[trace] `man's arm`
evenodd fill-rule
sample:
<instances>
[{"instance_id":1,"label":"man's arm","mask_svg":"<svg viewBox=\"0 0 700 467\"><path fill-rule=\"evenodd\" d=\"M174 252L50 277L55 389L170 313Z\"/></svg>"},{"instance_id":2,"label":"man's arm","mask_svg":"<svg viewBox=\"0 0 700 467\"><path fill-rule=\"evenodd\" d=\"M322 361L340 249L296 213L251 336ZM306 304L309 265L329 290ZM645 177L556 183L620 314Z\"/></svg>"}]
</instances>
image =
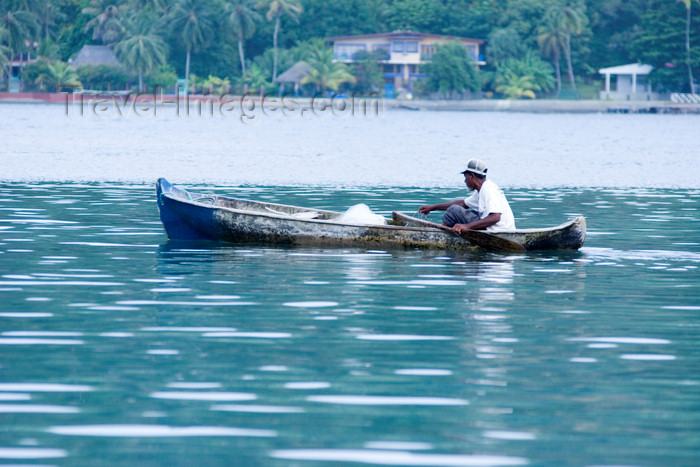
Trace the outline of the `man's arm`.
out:
<instances>
[{"instance_id":1,"label":"man's arm","mask_svg":"<svg viewBox=\"0 0 700 467\"><path fill-rule=\"evenodd\" d=\"M453 201L449 202L430 205L423 205L418 209L419 213L426 215L433 211L438 210L447 210L451 206L456 204L461 206L467 209L467 207L463 199Z\"/></svg>"},{"instance_id":2,"label":"man's arm","mask_svg":"<svg viewBox=\"0 0 700 467\"><path fill-rule=\"evenodd\" d=\"M482 230L499 222L501 218L501 213L492 213L484 218L467 224L455 224L453 227L453 233L459 234L465 230Z\"/></svg>"}]
</instances>

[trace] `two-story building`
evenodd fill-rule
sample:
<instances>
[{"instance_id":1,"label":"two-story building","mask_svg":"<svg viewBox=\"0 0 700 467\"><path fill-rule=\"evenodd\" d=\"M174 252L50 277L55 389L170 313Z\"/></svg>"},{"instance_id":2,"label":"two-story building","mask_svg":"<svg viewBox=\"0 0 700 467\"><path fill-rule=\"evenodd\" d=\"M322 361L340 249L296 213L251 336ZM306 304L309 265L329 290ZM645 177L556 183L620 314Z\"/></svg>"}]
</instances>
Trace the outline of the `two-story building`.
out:
<instances>
[{"instance_id":1,"label":"two-story building","mask_svg":"<svg viewBox=\"0 0 700 467\"><path fill-rule=\"evenodd\" d=\"M479 65L485 65L480 48L484 42L483 40L452 36L422 33L411 31L396 31L398 32L334 37L326 39L333 44L335 59L346 62L352 62L354 54L359 51L371 52L380 49L384 50L387 58L382 61L386 97L392 97L398 89L402 88L410 91L415 80L425 76L421 69L423 65L430 62L437 45L456 40L462 42L467 50L470 57Z\"/></svg>"}]
</instances>

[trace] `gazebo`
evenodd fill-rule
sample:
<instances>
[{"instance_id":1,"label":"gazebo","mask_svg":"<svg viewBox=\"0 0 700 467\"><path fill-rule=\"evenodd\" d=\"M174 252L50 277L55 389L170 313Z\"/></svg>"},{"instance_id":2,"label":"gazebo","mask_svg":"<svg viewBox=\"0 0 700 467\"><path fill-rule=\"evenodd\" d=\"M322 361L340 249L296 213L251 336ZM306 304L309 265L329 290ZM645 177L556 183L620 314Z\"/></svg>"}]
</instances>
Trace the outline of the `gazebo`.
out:
<instances>
[{"instance_id":1,"label":"gazebo","mask_svg":"<svg viewBox=\"0 0 700 467\"><path fill-rule=\"evenodd\" d=\"M283 92L285 84L289 83L293 84L294 93L298 94L301 81L309 74L310 66L302 61L300 61L278 76L275 81L281 84Z\"/></svg>"},{"instance_id":2,"label":"gazebo","mask_svg":"<svg viewBox=\"0 0 700 467\"><path fill-rule=\"evenodd\" d=\"M605 75L605 89L600 91L600 99L605 100L655 100L659 97L653 92L647 76L653 69L652 65L640 64L636 63L601 69L600 68L599 73ZM610 79L615 75L615 80Z\"/></svg>"}]
</instances>

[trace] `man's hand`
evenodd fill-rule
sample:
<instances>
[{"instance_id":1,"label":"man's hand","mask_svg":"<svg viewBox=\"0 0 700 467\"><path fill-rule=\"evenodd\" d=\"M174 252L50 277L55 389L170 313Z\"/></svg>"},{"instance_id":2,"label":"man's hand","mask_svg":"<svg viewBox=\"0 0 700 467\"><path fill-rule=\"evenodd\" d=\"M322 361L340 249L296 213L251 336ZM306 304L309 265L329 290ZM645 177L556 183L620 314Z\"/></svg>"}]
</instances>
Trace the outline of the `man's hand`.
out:
<instances>
[{"instance_id":1,"label":"man's hand","mask_svg":"<svg viewBox=\"0 0 700 467\"><path fill-rule=\"evenodd\" d=\"M452 228L452 230L455 234L460 235L463 231L470 230L470 227L466 224L455 224Z\"/></svg>"},{"instance_id":2,"label":"man's hand","mask_svg":"<svg viewBox=\"0 0 700 467\"><path fill-rule=\"evenodd\" d=\"M422 205L418 210L419 213L424 215L428 215L434 209L432 205Z\"/></svg>"},{"instance_id":3,"label":"man's hand","mask_svg":"<svg viewBox=\"0 0 700 467\"><path fill-rule=\"evenodd\" d=\"M452 231L456 234L460 235L463 231L470 230L484 230L500 221L501 217L501 213L491 213L486 217L482 219L472 222L468 224L456 224L452 227Z\"/></svg>"}]
</instances>

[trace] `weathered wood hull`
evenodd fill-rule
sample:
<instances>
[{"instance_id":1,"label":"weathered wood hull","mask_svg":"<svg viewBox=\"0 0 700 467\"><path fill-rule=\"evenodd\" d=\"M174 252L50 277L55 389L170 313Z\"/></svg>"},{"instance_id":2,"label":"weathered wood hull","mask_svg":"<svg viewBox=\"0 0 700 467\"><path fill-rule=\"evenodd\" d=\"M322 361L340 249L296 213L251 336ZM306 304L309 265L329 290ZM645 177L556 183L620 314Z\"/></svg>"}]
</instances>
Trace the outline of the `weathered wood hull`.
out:
<instances>
[{"instance_id":1,"label":"weathered wood hull","mask_svg":"<svg viewBox=\"0 0 700 467\"><path fill-rule=\"evenodd\" d=\"M587 227L585 218L581 216L555 227L540 229L520 229L509 231L488 232L488 233L511 241L521 245L528 251L555 250L577 250L581 248L585 240L586 231ZM406 219L406 225L421 225L421 219L412 218L403 214L401 217Z\"/></svg>"},{"instance_id":2,"label":"weathered wood hull","mask_svg":"<svg viewBox=\"0 0 700 467\"><path fill-rule=\"evenodd\" d=\"M238 243L259 243L304 246L392 247L461 250L476 249L474 245L458 236L432 229L391 225L375 225L369 226L345 224L332 221L342 213L332 211L316 210L293 206L244 200L220 196L210 196L188 192L173 186L163 178L157 181L157 194L159 211L167 236L172 239L189 240L214 240ZM306 212L318 213L318 219L298 219L290 216Z\"/></svg>"},{"instance_id":3,"label":"weathered wood hull","mask_svg":"<svg viewBox=\"0 0 700 467\"><path fill-rule=\"evenodd\" d=\"M239 243L256 243L307 246L357 247L382 248L416 248L450 250L468 250L478 248L463 238L437 229L408 225L387 219L390 225L354 225L339 222L335 220L342 213L285 205L245 200L222 196L193 193L173 186L167 180L160 178L156 185L157 199L161 220L169 238L183 240L209 240ZM585 220L579 218L578 226L583 226L583 234L575 228L567 234L555 234L552 229L528 230L498 233L533 248L526 249L578 249L582 243L585 232ZM317 217L313 219L293 217L315 212Z\"/></svg>"}]
</instances>

